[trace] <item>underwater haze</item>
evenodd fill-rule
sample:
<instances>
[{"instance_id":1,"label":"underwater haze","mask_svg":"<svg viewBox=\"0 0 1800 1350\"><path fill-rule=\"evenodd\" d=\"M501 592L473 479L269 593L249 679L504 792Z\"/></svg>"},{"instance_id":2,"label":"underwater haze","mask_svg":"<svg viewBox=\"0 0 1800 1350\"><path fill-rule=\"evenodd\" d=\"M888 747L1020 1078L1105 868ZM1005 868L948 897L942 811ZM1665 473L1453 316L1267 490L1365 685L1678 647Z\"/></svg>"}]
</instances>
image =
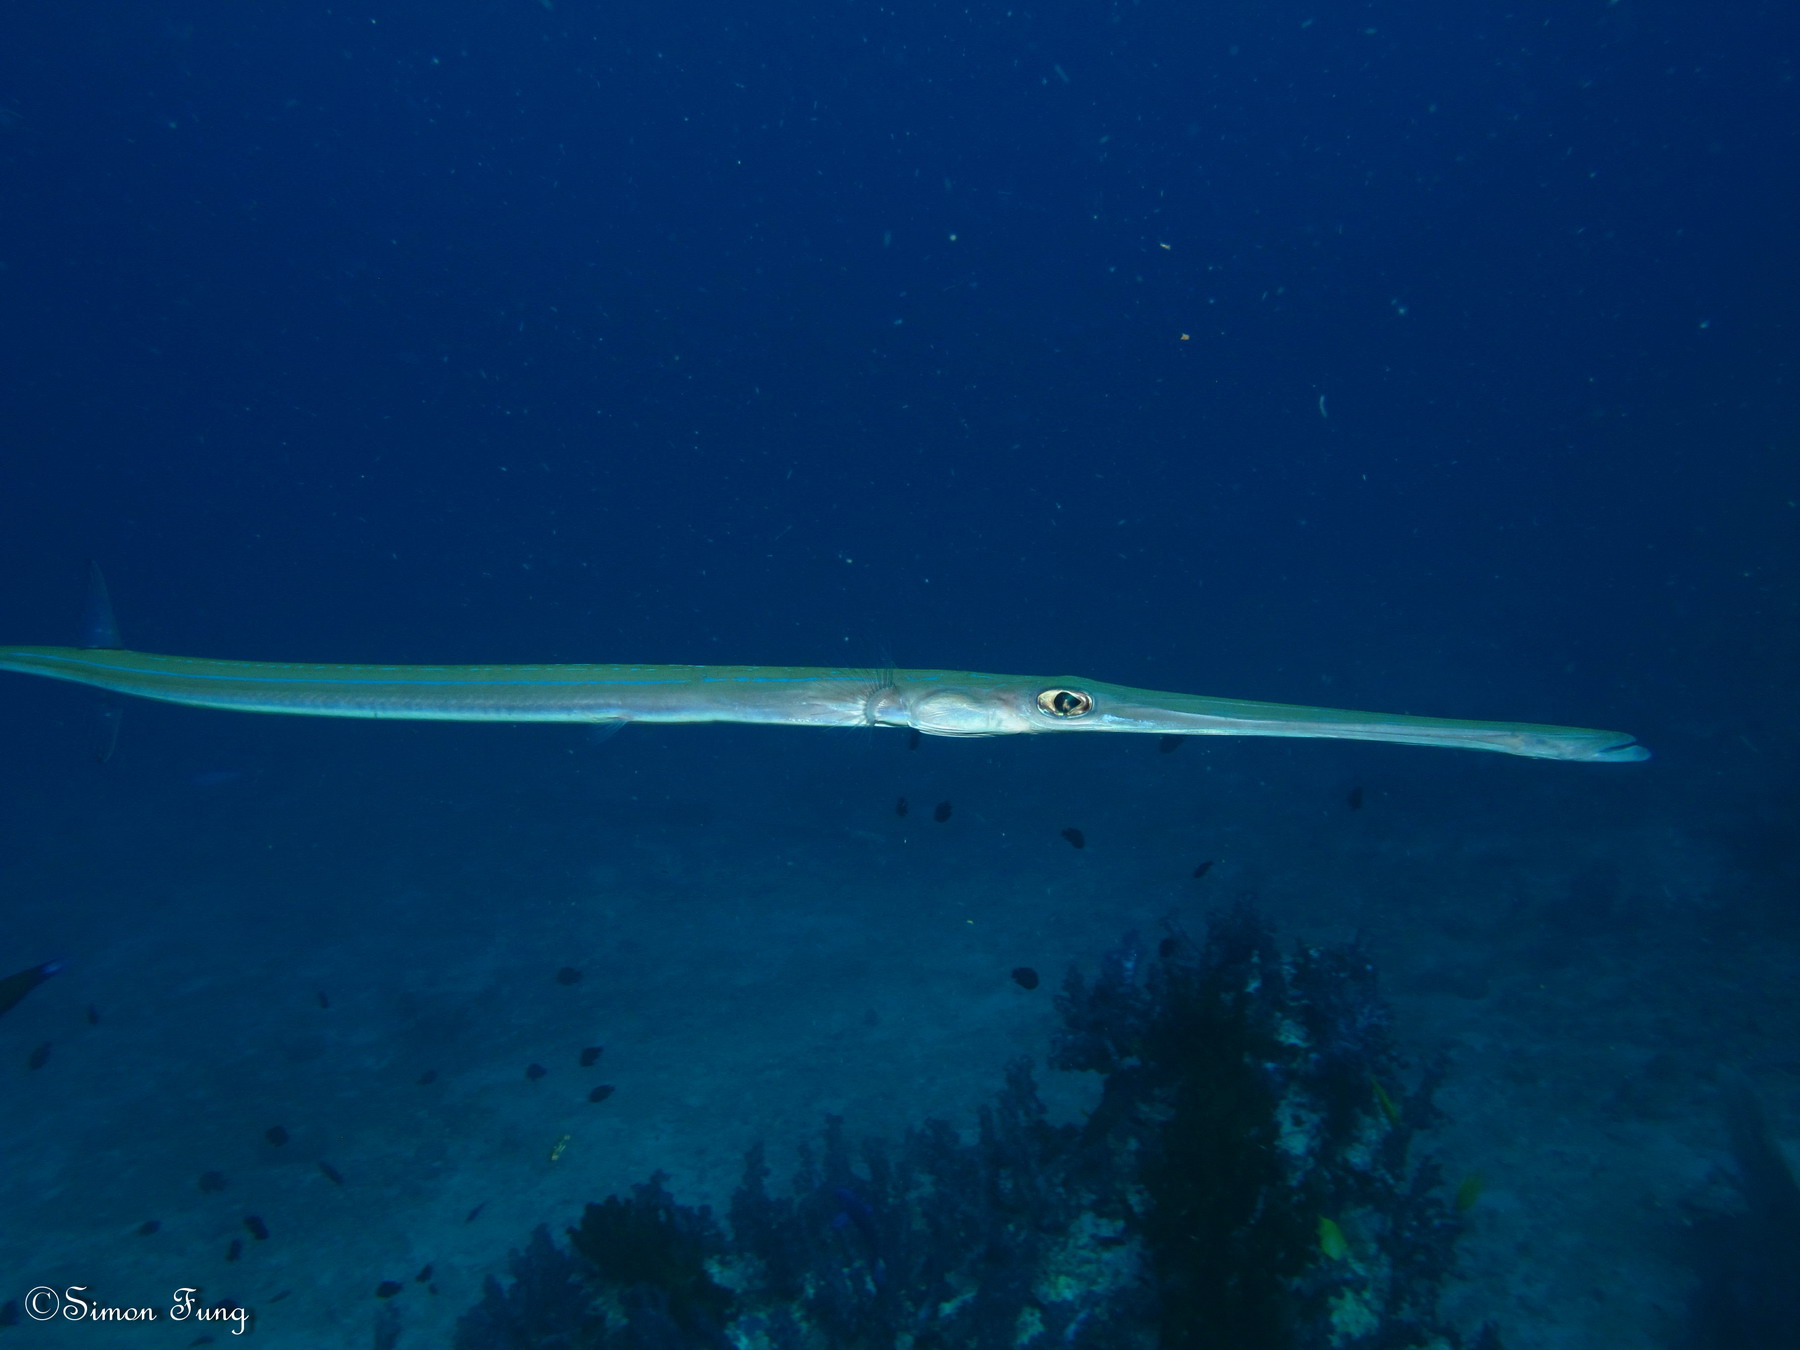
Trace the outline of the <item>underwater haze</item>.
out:
<instances>
[{"instance_id":1,"label":"underwater haze","mask_svg":"<svg viewBox=\"0 0 1800 1350\"><path fill-rule=\"evenodd\" d=\"M1800 15L1771 0L1303 4L1158 0L741 6L694 0L95 4L0 11L0 640L75 644L90 559L103 566L126 648L189 657L315 663L681 663L1005 672L1372 712L1619 728L1651 748L1648 762L1579 764L1355 741L1138 735L957 737L777 726L541 726L241 715L0 673L0 1344L450 1348L1490 1347L1566 1350L1800 1345L1800 991L1800 624Z\"/></svg>"}]
</instances>

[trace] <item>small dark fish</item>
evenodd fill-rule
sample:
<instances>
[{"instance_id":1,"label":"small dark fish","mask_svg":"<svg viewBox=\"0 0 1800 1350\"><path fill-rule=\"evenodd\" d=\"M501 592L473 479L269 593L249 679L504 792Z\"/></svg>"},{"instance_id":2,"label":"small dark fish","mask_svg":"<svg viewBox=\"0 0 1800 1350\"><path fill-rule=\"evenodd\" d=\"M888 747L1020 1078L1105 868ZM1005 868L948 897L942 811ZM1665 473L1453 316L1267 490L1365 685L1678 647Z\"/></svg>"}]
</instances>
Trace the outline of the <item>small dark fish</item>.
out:
<instances>
[{"instance_id":1,"label":"small dark fish","mask_svg":"<svg viewBox=\"0 0 1800 1350\"><path fill-rule=\"evenodd\" d=\"M590 1067L597 1063L603 1052L603 1046L590 1046L585 1048L580 1052L579 1059L580 1066L585 1068Z\"/></svg>"},{"instance_id":2,"label":"small dark fish","mask_svg":"<svg viewBox=\"0 0 1800 1350\"><path fill-rule=\"evenodd\" d=\"M909 730L909 734L907 747L909 751L916 751L920 746L922 742L922 734L915 728Z\"/></svg>"},{"instance_id":3,"label":"small dark fish","mask_svg":"<svg viewBox=\"0 0 1800 1350\"><path fill-rule=\"evenodd\" d=\"M1023 966L1012 969L1011 978L1022 988L1026 990L1035 990L1040 985L1040 977L1034 968Z\"/></svg>"},{"instance_id":4,"label":"small dark fish","mask_svg":"<svg viewBox=\"0 0 1800 1350\"><path fill-rule=\"evenodd\" d=\"M555 977L556 983L563 986L573 986L582 980L582 973L579 969L568 966L558 969Z\"/></svg>"},{"instance_id":5,"label":"small dark fish","mask_svg":"<svg viewBox=\"0 0 1800 1350\"><path fill-rule=\"evenodd\" d=\"M529 1063L525 1070L526 1080L534 1082L542 1078L547 1074L547 1070L542 1065L535 1063Z\"/></svg>"},{"instance_id":6,"label":"small dark fish","mask_svg":"<svg viewBox=\"0 0 1800 1350\"><path fill-rule=\"evenodd\" d=\"M428 1263L421 1269L415 1277L415 1282L422 1283L427 1283L431 1278L433 1270L432 1264Z\"/></svg>"},{"instance_id":7,"label":"small dark fish","mask_svg":"<svg viewBox=\"0 0 1800 1350\"><path fill-rule=\"evenodd\" d=\"M202 1173L198 1180L198 1188L203 1193L219 1193L228 1187L228 1181L224 1173L216 1170L210 1170Z\"/></svg>"},{"instance_id":8,"label":"small dark fish","mask_svg":"<svg viewBox=\"0 0 1800 1350\"><path fill-rule=\"evenodd\" d=\"M909 814L909 805L906 798L903 796L898 798L895 804L895 813L897 817L904 818Z\"/></svg>"},{"instance_id":9,"label":"small dark fish","mask_svg":"<svg viewBox=\"0 0 1800 1350\"><path fill-rule=\"evenodd\" d=\"M265 1223L259 1216L249 1215L244 1218L244 1225L255 1240L262 1241L267 1240L269 1236L269 1231Z\"/></svg>"},{"instance_id":10,"label":"small dark fish","mask_svg":"<svg viewBox=\"0 0 1800 1350\"><path fill-rule=\"evenodd\" d=\"M241 1239L233 1238L228 1247L225 1258L226 1262L235 1262L240 1258L243 1250L243 1243Z\"/></svg>"},{"instance_id":11,"label":"small dark fish","mask_svg":"<svg viewBox=\"0 0 1800 1350\"><path fill-rule=\"evenodd\" d=\"M279 1302L291 1295L291 1290L284 1289L275 1294L265 1301L271 1303Z\"/></svg>"},{"instance_id":12,"label":"small dark fish","mask_svg":"<svg viewBox=\"0 0 1800 1350\"><path fill-rule=\"evenodd\" d=\"M0 1014L7 1012L30 992L47 979L65 968L65 962L51 961L0 979Z\"/></svg>"},{"instance_id":13,"label":"small dark fish","mask_svg":"<svg viewBox=\"0 0 1800 1350\"><path fill-rule=\"evenodd\" d=\"M1085 848L1085 836L1079 828L1073 827L1067 827L1060 832L1062 837L1073 847L1077 849Z\"/></svg>"},{"instance_id":14,"label":"small dark fish","mask_svg":"<svg viewBox=\"0 0 1800 1350\"><path fill-rule=\"evenodd\" d=\"M272 1146L279 1147L285 1145L290 1139L289 1133L283 1126L275 1125L265 1131L265 1137Z\"/></svg>"},{"instance_id":15,"label":"small dark fish","mask_svg":"<svg viewBox=\"0 0 1800 1350\"><path fill-rule=\"evenodd\" d=\"M616 1092L615 1086L602 1084L595 1087L588 1093L588 1102L593 1103L603 1102Z\"/></svg>"},{"instance_id":16,"label":"small dark fish","mask_svg":"<svg viewBox=\"0 0 1800 1350\"><path fill-rule=\"evenodd\" d=\"M952 804L948 801L940 801L934 809L933 818L938 823L943 823L949 820L953 811Z\"/></svg>"},{"instance_id":17,"label":"small dark fish","mask_svg":"<svg viewBox=\"0 0 1800 1350\"><path fill-rule=\"evenodd\" d=\"M1205 877L1209 870L1214 864L1214 860L1206 860L1197 865L1194 869L1192 874L1193 878L1198 879Z\"/></svg>"},{"instance_id":18,"label":"small dark fish","mask_svg":"<svg viewBox=\"0 0 1800 1350\"><path fill-rule=\"evenodd\" d=\"M334 1184L341 1187L345 1184L343 1175L334 1167L326 1161L321 1160L318 1164L319 1169L324 1176Z\"/></svg>"},{"instance_id":19,"label":"small dark fish","mask_svg":"<svg viewBox=\"0 0 1800 1350\"><path fill-rule=\"evenodd\" d=\"M49 1059L52 1043L47 1041L37 1046L31 1053L27 1061L28 1070L36 1070L45 1066Z\"/></svg>"},{"instance_id":20,"label":"small dark fish","mask_svg":"<svg viewBox=\"0 0 1800 1350\"><path fill-rule=\"evenodd\" d=\"M375 1288L374 1295L379 1299L391 1299L401 1292L403 1287L400 1283L392 1280L384 1280Z\"/></svg>"},{"instance_id":21,"label":"small dark fish","mask_svg":"<svg viewBox=\"0 0 1800 1350\"><path fill-rule=\"evenodd\" d=\"M87 1024L91 1026L97 1026L100 1020L96 1005L90 1003L86 1009L86 1016Z\"/></svg>"},{"instance_id":22,"label":"small dark fish","mask_svg":"<svg viewBox=\"0 0 1800 1350\"><path fill-rule=\"evenodd\" d=\"M160 1230L161 1224L159 1220L152 1219L141 1224L136 1231L141 1236L151 1236Z\"/></svg>"},{"instance_id":23,"label":"small dark fish","mask_svg":"<svg viewBox=\"0 0 1800 1350\"><path fill-rule=\"evenodd\" d=\"M316 996L318 1005L321 1009L329 1009L330 1003L328 995L322 990L316 992Z\"/></svg>"},{"instance_id":24,"label":"small dark fish","mask_svg":"<svg viewBox=\"0 0 1800 1350\"><path fill-rule=\"evenodd\" d=\"M479 1203L469 1211L465 1218L465 1223L473 1222L484 1210L486 1202L484 1201Z\"/></svg>"},{"instance_id":25,"label":"small dark fish","mask_svg":"<svg viewBox=\"0 0 1800 1350\"><path fill-rule=\"evenodd\" d=\"M1364 802L1364 788L1359 785L1352 788L1346 799L1346 804L1351 811L1358 811L1362 809Z\"/></svg>"},{"instance_id":26,"label":"small dark fish","mask_svg":"<svg viewBox=\"0 0 1800 1350\"><path fill-rule=\"evenodd\" d=\"M435 1068L422 1073L417 1081L418 1085L424 1086L432 1084L437 1080L438 1074Z\"/></svg>"},{"instance_id":27,"label":"small dark fish","mask_svg":"<svg viewBox=\"0 0 1800 1350\"><path fill-rule=\"evenodd\" d=\"M1159 737L1159 753L1171 753L1180 748L1187 738L1185 735L1166 734Z\"/></svg>"},{"instance_id":28,"label":"small dark fish","mask_svg":"<svg viewBox=\"0 0 1800 1350\"><path fill-rule=\"evenodd\" d=\"M17 1325L21 1322L22 1310L20 1303L16 1300L9 1299L0 1304L0 1327Z\"/></svg>"},{"instance_id":29,"label":"small dark fish","mask_svg":"<svg viewBox=\"0 0 1800 1350\"><path fill-rule=\"evenodd\" d=\"M864 1026L873 1028L878 1025L880 1020L879 1015L875 1009L871 1008L865 1010L862 1019Z\"/></svg>"}]
</instances>

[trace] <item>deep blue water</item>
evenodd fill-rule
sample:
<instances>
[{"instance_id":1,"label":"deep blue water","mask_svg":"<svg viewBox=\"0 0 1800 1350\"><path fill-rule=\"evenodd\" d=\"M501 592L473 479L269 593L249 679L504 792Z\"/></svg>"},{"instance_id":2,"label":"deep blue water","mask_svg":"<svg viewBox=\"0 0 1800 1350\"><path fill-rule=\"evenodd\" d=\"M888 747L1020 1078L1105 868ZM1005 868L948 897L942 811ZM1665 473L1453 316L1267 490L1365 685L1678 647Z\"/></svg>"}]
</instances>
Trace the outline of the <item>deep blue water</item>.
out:
<instances>
[{"instance_id":1,"label":"deep blue water","mask_svg":"<svg viewBox=\"0 0 1800 1350\"><path fill-rule=\"evenodd\" d=\"M42 1280L159 1288L178 1269L247 1303L302 1285L364 1219L311 1211L281 1279L216 1265L237 1215L208 1215L193 1174L255 1175L269 1092L333 1103L331 1153L410 1148L407 1112L312 1075L345 1045L378 1064L433 998L482 1012L430 1035L444 1063L514 1062L561 960L672 971L634 1035L693 1005L687 1061L662 1064L672 1101L704 1079L734 1104L716 1173L690 1157L709 1124L645 1108L614 1168L532 1192L455 1258L456 1282L404 1343L438 1343L510 1243L658 1167L716 1189L745 1131L785 1140L828 1109L895 1119L863 1085L917 1075L896 1110L968 1115L1007 1052L1041 1053L1042 1009L991 1013L1000 1041L964 1080L929 1049L870 1051L758 1105L730 1072L799 1011L703 1012L735 980L844 990L848 1010L905 1005L936 1028L988 1019L904 919L973 888L995 905L992 966L1092 960L1121 930L1250 892L1301 933L1373 932L1410 1035L1452 1038L1495 1136L1606 1111L1567 1086L1672 1060L1669 1095L1595 1155L1674 1206L1725 1153L1712 1068L1755 1062L1777 1134L1800 1135L1792 994L1800 859L1793 850L1800 293L1795 15L1776 3L1425 4L683 5L377 0L366 5L23 5L0 14L0 627L8 642L71 642L87 558L105 564L127 642L146 651L304 661L612 661L886 665L1055 673L1226 696L1624 728L1657 751L1648 765L1581 766L1327 743L930 743L912 752L894 735L639 727L601 745L572 730L306 722L133 705L113 764L88 764L83 693L7 675L0 713L0 969L68 956L71 969L0 1022L11 1209L0 1302ZM1503 1203L1467 1299L1517 1344L1598 1344L1561 1291L1510 1302L1552 1258L1518 1253ZM368 1343L362 1264L263 1314L277 1344ZM1522 991L1565 982L1555 1009L1406 1010L1409 974L1471 964ZM1680 1281L1650 1218L1598 1208L1566 1221L1598 1270L1618 1268L1596 1233L1643 1259L1630 1278ZM431 1259L438 1172L397 1168L393 1269ZM897 796L957 804L955 847L861 858L845 840L892 844ZM480 1171L497 1136L473 1115L444 1115L431 1169ZM368 991L369 1021L301 1036L292 1026L320 985ZM1526 1023L1588 1047L1535 1080L1495 1068L1533 1042ZM141 1078L197 1053L221 1078L190 1100ZM1680 1315L1644 1316L1641 1288L1614 1345L1674 1344ZM631 946L558 913L616 890ZM131 1226L181 1207L152 1276ZM1722 944L1681 1002L1671 977L1702 943ZM101 1035L123 1004L138 1038L128 1063ZM1217 856L1217 897L1175 884ZM877 893L881 915L830 927ZM1482 1083L1539 1086L1537 1106Z\"/></svg>"}]
</instances>

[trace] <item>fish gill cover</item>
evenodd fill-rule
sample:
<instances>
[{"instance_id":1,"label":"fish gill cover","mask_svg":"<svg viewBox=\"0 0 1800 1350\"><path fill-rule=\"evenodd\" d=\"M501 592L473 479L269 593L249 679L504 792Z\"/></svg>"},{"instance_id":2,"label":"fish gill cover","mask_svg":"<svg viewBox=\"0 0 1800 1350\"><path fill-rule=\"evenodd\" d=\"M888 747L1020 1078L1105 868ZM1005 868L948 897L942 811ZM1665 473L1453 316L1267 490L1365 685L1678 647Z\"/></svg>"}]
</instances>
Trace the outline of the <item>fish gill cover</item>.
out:
<instances>
[{"instance_id":1,"label":"fish gill cover","mask_svg":"<svg viewBox=\"0 0 1800 1350\"><path fill-rule=\"evenodd\" d=\"M1434 1121L1432 1069L1399 1096L1403 1068L1367 955L1355 945L1283 949L1256 914L1241 908L1215 919L1201 943L1171 923L1152 952L1128 936L1090 981L1071 970L1060 994L1052 1067L1105 1075L1101 1101L1083 1125L1050 1123L1027 1060L1015 1061L969 1143L944 1121L926 1121L895 1142L852 1143L833 1117L816 1145L803 1144L790 1193L770 1194L763 1146L752 1148L726 1224L671 1197L661 1177L587 1208L563 1247L541 1226L510 1259L511 1285L489 1276L483 1299L458 1322L455 1350L606 1350L610 1347L770 1347L774 1350L849 1350L853 1347L1086 1347L1125 1350L1361 1350L1498 1345L1491 1327L1465 1339L1438 1312L1462 1223L1432 1160L1414 1156L1414 1139Z\"/></svg>"}]
</instances>

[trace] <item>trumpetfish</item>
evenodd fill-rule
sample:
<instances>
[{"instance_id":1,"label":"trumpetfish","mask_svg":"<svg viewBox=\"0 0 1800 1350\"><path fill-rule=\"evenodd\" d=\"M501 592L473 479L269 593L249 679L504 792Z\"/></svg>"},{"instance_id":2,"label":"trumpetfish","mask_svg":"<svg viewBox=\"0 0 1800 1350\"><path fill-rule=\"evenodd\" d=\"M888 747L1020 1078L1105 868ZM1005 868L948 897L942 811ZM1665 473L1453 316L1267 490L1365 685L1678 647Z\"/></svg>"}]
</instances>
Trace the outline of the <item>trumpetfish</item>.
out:
<instances>
[{"instance_id":1,"label":"trumpetfish","mask_svg":"<svg viewBox=\"0 0 1800 1350\"><path fill-rule=\"evenodd\" d=\"M1049 732L1105 732L1167 735L1331 738L1481 750L1563 761L1623 762L1647 759L1650 753L1627 733L1565 726L1387 714L1152 691L1075 677L1039 677L928 669L618 664L428 665L321 664L226 660L152 654L124 649L96 572L83 647L0 646L0 669L92 686L100 690L189 706L251 712L371 719L621 724L726 722L794 726L907 728L933 736L976 737Z\"/></svg>"}]
</instances>

